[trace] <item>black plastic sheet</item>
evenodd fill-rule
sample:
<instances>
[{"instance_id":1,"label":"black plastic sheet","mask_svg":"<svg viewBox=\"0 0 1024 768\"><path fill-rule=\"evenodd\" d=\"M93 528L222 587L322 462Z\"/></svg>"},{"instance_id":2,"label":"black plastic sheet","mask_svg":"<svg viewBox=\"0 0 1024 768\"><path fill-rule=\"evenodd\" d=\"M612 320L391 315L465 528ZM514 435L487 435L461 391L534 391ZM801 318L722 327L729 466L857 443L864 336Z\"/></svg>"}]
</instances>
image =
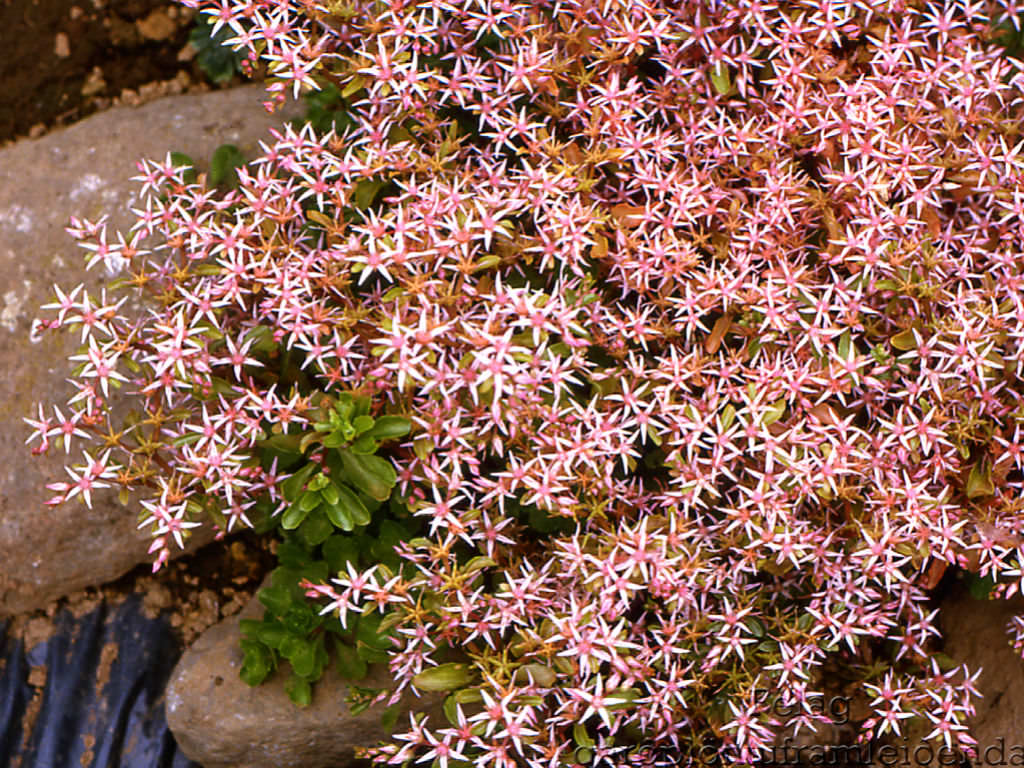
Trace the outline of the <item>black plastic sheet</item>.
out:
<instances>
[{"instance_id":1,"label":"black plastic sheet","mask_svg":"<svg viewBox=\"0 0 1024 768\"><path fill-rule=\"evenodd\" d=\"M182 754L165 722L163 694L168 678L182 651L166 619L148 619L142 613L140 596L133 595L113 609L104 604L78 620L66 609L54 618L56 630L50 639L29 650L7 636L5 624L0 626L0 768L200 768ZM46 667L46 683L39 692L28 681L32 667Z\"/></svg>"}]
</instances>

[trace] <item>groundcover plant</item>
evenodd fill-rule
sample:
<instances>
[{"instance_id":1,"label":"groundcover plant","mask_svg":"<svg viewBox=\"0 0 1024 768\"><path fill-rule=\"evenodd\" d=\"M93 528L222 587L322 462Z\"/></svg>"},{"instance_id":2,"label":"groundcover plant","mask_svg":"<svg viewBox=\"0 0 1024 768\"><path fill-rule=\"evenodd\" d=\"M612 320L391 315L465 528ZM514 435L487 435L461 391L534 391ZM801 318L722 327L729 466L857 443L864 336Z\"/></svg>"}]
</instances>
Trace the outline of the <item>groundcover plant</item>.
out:
<instances>
[{"instance_id":1,"label":"groundcover plant","mask_svg":"<svg viewBox=\"0 0 1024 768\"><path fill-rule=\"evenodd\" d=\"M153 528L157 566L192 527L211 521L225 530L290 508L278 489L288 476L260 450L273 435L302 435L302 458L328 470L333 450L313 427L342 395L373 398L372 418L408 417L412 429L388 453L400 497L425 530L396 545L402 566L352 567L304 587L334 621L378 614L395 686L378 697L393 702L404 689L446 691L446 722L415 715L369 756L394 764L553 766L578 762L659 765L759 762L786 726L806 730L830 721L817 692L854 681L867 691L867 712L855 721L862 744L901 736L915 719L934 746L970 753L975 673L929 652L938 633L928 591L948 567L970 573L996 597L1016 595L1023 578L1021 372L1024 176L1018 10L1011 2L524 0L192 0L252 63L261 58L270 72L268 107L304 90L334 88L345 125L324 134L309 126L277 134L239 175L238 189L219 192L166 161L141 163L143 200L130 233L108 237L103 221L72 224L92 264L124 271L119 300L63 290L34 330L81 328L83 346L69 410L31 420L39 443L99 440L52 500L54 504L110 484L153 489L141 522ZM142 410L123 425L110 424L111 387L133 398ZM1024 621L1014 621L1009 638L1024 646Z\"/></svg>"}]
</instances>

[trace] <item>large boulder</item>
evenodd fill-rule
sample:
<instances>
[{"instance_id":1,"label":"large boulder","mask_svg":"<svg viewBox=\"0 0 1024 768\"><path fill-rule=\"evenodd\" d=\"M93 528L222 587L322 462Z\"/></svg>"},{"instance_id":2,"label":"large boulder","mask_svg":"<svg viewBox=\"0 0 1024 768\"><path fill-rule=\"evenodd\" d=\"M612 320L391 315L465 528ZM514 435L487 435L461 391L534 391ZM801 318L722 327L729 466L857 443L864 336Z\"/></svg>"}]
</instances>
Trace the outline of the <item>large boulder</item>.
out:
<instances>
[{"instance_id":1,"label":"large boulder","mask_svg":"<svg viewBox=\"0 0 1024 768\"><path fill-rule=\"evenodd\" d=\"M82 462L81 443L68 455L54 445L47 456L33 457L24 442L31 430L21 419L37 416L36 403L43 403L47 414L52 414L50 403L62 406L75 390L65 381L72 369L66 358L77 348L78 335L48 333L37 343L29 342L30 325L40 305L53 300L55 282L67 290L82 282L96 299L106 277L99 269L86 272L83 253L63 230L72 215L91 220L109 213L111 230L130 226L138 183L130 181L138 158L163 159L171 150L187 153L203 166L219 144L234 143L250 158L258 153L258 141L269 139L268 129L301 112L301 105L292 104L271 116L264 111L262 86L255 85L232 90L170 97L136 108L118 107L36 140L24 140L0 150L0 427L6 435L0 447L0 615L36 609L51 600L86 586L113 580L149 558L147 533L136 530L138 506L119 504L114 490L94 494L91 511L77 501L51 509L43 504L51 495L45 484L67 478L62 465ZM194 539L194 546L210 540L204 528Z\"/></svg>"},{"instance_id":2,"label":"large boulder","mask_svg":"<svg viewBox=\"0 0 1024 768\"><path fill-rule=\"evenodd\" d=\"M252 689L239 678L243 656L239 647L241 619L261 617L263 607L254 598L240 614L222 621L202 634L182 656L165 691L166 720L184 754L207 768L347 768L355 763L355 747L370 747L391 735L380 722L386 706L377 704L354 716L345 702L351 685L339 676L333 659L313 688L313 704L300 710L289 698L284 687L288 677L287 664L283 664L261 685ZM397 723L407 723L410 705L429 714L431 723L445 722L439 695L431 694L420 701L406 694ZM385 687L390 684L386 665L371 665L369 675L357 684L362 687Z\"/></svg>"}]
</instances>

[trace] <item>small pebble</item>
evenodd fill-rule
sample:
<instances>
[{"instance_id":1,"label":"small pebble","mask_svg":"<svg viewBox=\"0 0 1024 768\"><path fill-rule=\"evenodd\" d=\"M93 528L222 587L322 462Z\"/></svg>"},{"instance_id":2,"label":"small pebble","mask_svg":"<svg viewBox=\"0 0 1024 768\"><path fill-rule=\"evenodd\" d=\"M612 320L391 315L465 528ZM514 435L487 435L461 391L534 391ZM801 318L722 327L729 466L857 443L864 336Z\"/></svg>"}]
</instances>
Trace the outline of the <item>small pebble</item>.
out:
<instances>
[{"instance_id":1,"label":"small pebble","mask_svg":"<svg viewBox=\"0 0 1024 768\"><path fill-rule=\"evenodd\" d=\"M145 18L137 21L136 26L139 32L144 39L156 41L163 41L173 36L177 28L175 22L170 18L165 10L158 8L149 13Z\"/></svg>"},{"instance_id":2,"label":"small pebble","mask_svg":"<svg viewBox=\"0 0 1024 768\"><path fill-rule=\"evenodd\" d=\"M137 106L141 104L141 100L138 93L132 89L124 88L119 97L119 103L129 106Z\"/></svg>"},{"instance_id":3,"label":"small pebble","mask_svg":"<svg viewBox=\"0 0 1024 768\"><path fill-rule=\"evenodd\" d=\"M97 65L90 73L81 91L82 95L88 97L99 93L106 88L106 83L103 77L102 69Z\"/></svg>"},{"instance_id":4,"label":"small pebble","mask_svg":"<svg viewBox=\"0 0 1024 768\"><path fill-rule=\"evenodd\" d=\"M63 32L59 32L56 36L55 41L55 53L58 58L67 58L70 54L70 42L67 34Z\"/></svg>"},{"instance_id":5,"label":"small pebble","mask_svg":"<svg viewBox=\"0 0 1024 768\"><path fill-rule=\"evenodd\" d=\"M41 688L45 687L48 674L47 666L32 666L28 676L28 684L35 688Z\"/></svg>"}]
</instances>

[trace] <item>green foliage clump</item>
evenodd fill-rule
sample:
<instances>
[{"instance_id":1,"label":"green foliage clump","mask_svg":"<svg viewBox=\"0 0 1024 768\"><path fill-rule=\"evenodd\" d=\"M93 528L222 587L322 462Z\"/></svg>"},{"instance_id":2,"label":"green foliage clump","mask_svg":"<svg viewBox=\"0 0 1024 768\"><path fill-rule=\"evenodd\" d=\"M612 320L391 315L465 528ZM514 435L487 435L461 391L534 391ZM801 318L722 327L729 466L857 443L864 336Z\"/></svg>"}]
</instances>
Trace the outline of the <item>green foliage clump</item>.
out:
<instances>
[{"instance_id":1,"label":"green foliage clump","mask_svg":"<svg viewBox=\"0 0 1024 768\"><path fill-rule=\"evenodd\" d=\"M232 35L231 29L225 25L215 32L213 30L214 25L211 15L201 15L189 35L189 42L197 50L196 59L201 69L214 83L224 84L230 81L235 75L243 72L243 64L245 57L240 53L233 50L226 42Z\"/></svg>"},{"instance_id":2,"label":"green foliage clump","mask_svg":"<svg viewBox=\"0 0 1024 768\"><path fill-rule=\"evenodd\" d=\"M292 122L298 128L308 124L318 133L325 133L332 130L336 133L340 133L355 123L350 115L351 103L334 85L328 83L318 90L312 90L303 96L306 106L306 111L304 115Z\"/></svg>"},{"instance_id":3,"label":"green foliage clump","mask_svg":"<svg viewBox=\"0 0 1024 768\"><path fill-rule=\"evenodd\" d=\"M265 610L262 620L241 620L243 660L240 676L248 685L259 686L285 659L292 670L285 689L296 704L306 707L311 701L313 683L320 679L333 649L341 676L356 682L366 676L368 663L385 662L391 643L380 627L382 616L369 612L344 626L323 614L307 599L308 585L325 583L332 575L362 570L379 564L395 574L403 569L394 546L413 538L419 526L395 487L396 475L390 463L376 454L381 443L409 433L410 421L395 415L370 416L370 398L343 393L331 405L329 397L321 396L321 420L305 433L275 435L262 441L260 457L265 469L275 466L292 474L280 485L287 506L281 515L268 515L255 526L258 532L275 532L280 538L277 553L279 564L271 574L271 584L259 591L258 598ZM318 445L313 456L304 455Z\"/></svg>"},{"instance_id":4,"label":"green foliage clump","mask_svg":"<svg viewBox=\"0 0 1024 768\"><path fill-rule=\"evenodd\" d=\"M237 146L230 144L224 144L217 147L211 156L207 181L211 187L231 189L236 189L238 185L237 169L245 165L246 159ZM186 153L174 151L169 155L172 165L185 169L182 177L185 182L190 184L196 182L198 178L197 165L196 161Z\"/></svg>"}]
</instances>

